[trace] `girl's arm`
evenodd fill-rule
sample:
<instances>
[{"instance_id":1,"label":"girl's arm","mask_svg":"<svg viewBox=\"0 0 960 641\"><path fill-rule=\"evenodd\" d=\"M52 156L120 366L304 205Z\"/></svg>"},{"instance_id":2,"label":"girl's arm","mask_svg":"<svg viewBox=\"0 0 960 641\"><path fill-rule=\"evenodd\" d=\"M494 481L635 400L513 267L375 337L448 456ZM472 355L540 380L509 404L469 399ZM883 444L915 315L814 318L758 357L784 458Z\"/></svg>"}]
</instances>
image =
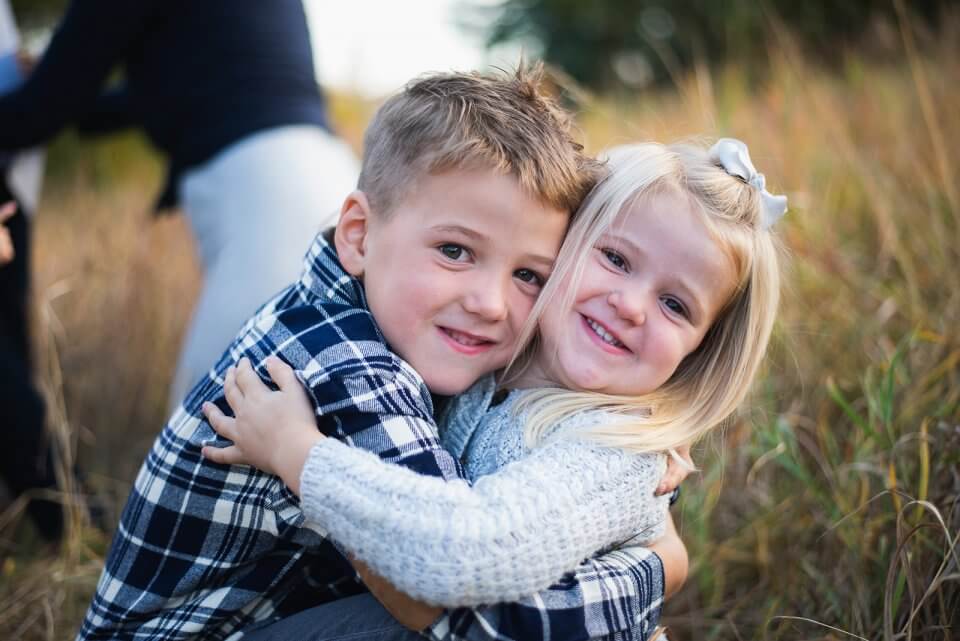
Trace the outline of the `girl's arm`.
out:
<instances>
[{"instance_id":1,"label":"girl's arm","mask_svg":"<svg viewBox=\"0 0 960 641\"><path fill-rule=\"evenodd\" d=\"M293 374L273 363L269 368L281 391L270 392L248 366L228 375L228 400L238 416L230 420L209 406L206 412L216 430L236 444L221 452L204 451L206 455L225 463L248 462L276 474L301 495L305 516L323 528L348 551L403 592L427 602L456 606L515 600L543 589L601 548L634 537L639 528L648 541L662 533L667 497L654 498L653 493L663 469L663 459L654 455L637 456L579 441L556 441L470 486L463 482L446 482L385 463L370 453L318 435L312 416L291 411L301 390ZM270 405L274 413L260 411Z\"/></svg>"}]
</instances>

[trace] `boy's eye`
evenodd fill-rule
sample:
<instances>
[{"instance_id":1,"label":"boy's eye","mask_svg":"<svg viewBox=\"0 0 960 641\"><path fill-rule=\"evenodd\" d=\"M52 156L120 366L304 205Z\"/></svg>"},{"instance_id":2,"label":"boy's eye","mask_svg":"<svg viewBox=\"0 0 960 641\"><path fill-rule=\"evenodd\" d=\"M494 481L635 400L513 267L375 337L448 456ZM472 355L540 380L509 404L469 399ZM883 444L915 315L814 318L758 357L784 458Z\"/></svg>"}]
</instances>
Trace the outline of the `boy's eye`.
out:
<instances>
[{"instance_id":1,"label":"boy's eye","mask_svg":"<svg viewBox=\"0 0 960 641\"><path fill-rule=\"evenodd\" d=\"M462 246L452 243L444 243L438 247L439 251L447 258L454 261L458 261L464 258L467 250Z\"/></svg>"},{"instance_id":2,"label":"boy's eye","mask_svg":"<svg viewBox=\"0 0 960 641\"><path fill-rule=\"evenodd\" d=\"M619 269L626 270L628 266L626 259L616 251L609 249L601 249L601 250L608 261L610 263Z\"/></svg>"},{"instance_id":3,"label":"boy's eye","mask_svg":"<svg viewBox=\"0 0 960 641\"><path fill-rule=\"evenodd\" d=\"M541 287L544 283L544 278L532 270L528 269L519 269L514 273L515 277L525 283L536 285L537 287Z\"/></svg>"},{"instance_id":4,"label":"boy's eye","mask_svg":"<svg viewBox=\"0 0 960 641\"><path fill-rule=\"evenodd\" d=\"M689 318L689 315L685 306L678 300L672 297L667 296L662 299L665 306L673 313L685 318Z\"/></svg>"}]
</instances>

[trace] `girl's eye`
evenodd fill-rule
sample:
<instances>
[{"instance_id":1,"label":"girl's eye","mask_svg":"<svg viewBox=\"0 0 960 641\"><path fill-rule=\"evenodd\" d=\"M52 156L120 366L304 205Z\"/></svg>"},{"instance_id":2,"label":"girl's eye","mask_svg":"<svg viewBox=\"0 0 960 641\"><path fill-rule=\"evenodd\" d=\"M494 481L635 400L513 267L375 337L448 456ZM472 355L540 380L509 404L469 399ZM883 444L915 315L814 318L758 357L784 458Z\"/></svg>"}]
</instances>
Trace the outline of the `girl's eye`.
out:
<instances>
[{"instance_id":1,"label":"girl's eye","mask_svg":"<svg viewBox=\"0 0 960 641\"><path fill-rule=\"evenodd\" d=\"M525 283L531 284L541 288L544 283L544 279L534 271L529 269L519 269L514 273L515 277Z\"/></svg>"},{"instance_id":2,"label":"girl's eye","mask_svg":"<svg viewBox=\"0 0 960 641\"><path fill-rule=\"evenodd\" d=\"M622 270L626 270L628 266L626 260L622 255L611 249L603 249L601 250L608 261L617 268Z\"/></svg>"},{"instance_id":3,"label":"girl's eye","mask_svg":"<svg viewBox=\"0 0 960 641\"><path fill-rule=\"evenodd\" d=\"M664 305L673 313L683 317L684 318L689 318L689 315L685 306L678 300L672 297L665 297L662 299Z\"/></svg>"},{"instance_id":4,"label":"girl's eye","mask_svg":"<svg viewBox=\"0 0 960 641\"><path fill-rule=\"evenodd\" d=\"M463 247L454 243L444 243L438 247L439 251L447 258L454 261L459 261L465 257L467 250Z\"/></svg>"}]
</instances>

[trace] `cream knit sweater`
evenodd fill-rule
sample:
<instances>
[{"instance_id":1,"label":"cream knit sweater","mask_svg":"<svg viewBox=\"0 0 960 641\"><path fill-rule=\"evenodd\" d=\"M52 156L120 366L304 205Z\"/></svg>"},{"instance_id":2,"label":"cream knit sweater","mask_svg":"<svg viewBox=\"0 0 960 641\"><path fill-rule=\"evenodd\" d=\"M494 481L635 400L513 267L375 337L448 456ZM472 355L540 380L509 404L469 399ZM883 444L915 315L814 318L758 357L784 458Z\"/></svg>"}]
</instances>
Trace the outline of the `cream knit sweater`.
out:
<instances>
[{"instance_id":1,"label":"cream knit sweater","mask_svg":"<svg viewBox=\"0 0 960 641\"><path fill-rule=\"evenodd\" d=\"M372 454L327 437L312 448L301 476L301 505L307 519L400 590L420 600L449 607L513 601L546 588L593 554L624 542L645 543L662 535L669 497L654 497L654 489L665 471L666 457L659 454L633 454L592 443L575 435L576 430L611 418L598 411L576 415L557 426L550 441L528 452L523 446L523 419L514 409L523 392L514 390L502 404L488 409L493 384L487 379L463 395L451 406L443 443L464 461L468 477L476 480L472 486L466 481L444 482L383 461ZM465 428L464 416L476 416L485 410L479 421Z\"/></svg>"}]
</instances>

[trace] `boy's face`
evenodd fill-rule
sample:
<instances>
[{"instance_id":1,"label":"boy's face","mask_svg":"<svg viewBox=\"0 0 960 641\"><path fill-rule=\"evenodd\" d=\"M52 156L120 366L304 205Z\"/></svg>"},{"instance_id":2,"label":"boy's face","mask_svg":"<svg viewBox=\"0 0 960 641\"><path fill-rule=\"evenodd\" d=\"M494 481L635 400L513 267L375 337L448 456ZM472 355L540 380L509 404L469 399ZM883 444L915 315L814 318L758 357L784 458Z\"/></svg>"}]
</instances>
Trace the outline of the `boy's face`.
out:
<instances>
[{"instance_id":1,"label":"boy's face","mask_svg":"<svg viewBox=\"0 0 960 641\"><path fill-rule=\"evenodd\" d=\"M485 170L459 171L423 176L412 191L387 215L371 214L362 193L356 192L345 202L337 232L337 249L346 270L363 280L369 306L391 349L414 367L434 394L449 395L464 391L481 376L504 366L516 348L518 335L550 270L568 223L568 212L553 209L522 191L513 178Z\"/></svg>"}]
</instances>

